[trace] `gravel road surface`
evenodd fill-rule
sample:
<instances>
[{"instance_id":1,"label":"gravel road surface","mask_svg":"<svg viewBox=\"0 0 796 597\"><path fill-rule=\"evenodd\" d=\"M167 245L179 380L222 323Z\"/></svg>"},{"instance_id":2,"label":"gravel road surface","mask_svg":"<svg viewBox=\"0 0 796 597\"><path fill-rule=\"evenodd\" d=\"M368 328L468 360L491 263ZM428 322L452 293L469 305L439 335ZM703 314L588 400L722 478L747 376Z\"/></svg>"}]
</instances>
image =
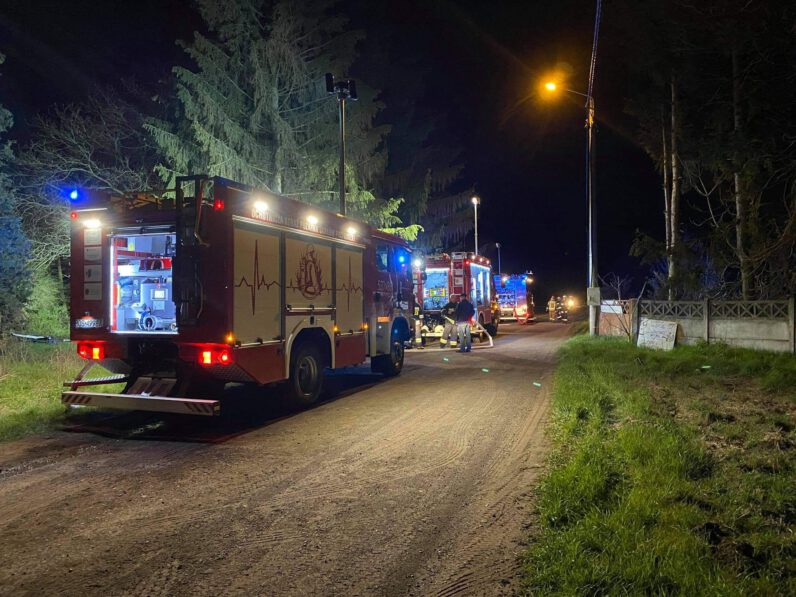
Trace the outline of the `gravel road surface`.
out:
<instances>
[{"instance_id":1,"label":"gravel road surface","mask_svg":"<svg viewBox=\"0 0 796 597\"><path fill-rule=\"evenodd\" d=\"M517 588L518 557L525 549L532 517L531 493L548 453L544 431L555 350L569 333L569 326L544 322L532 326L504 325L493 349L476 347L471 355L433 349L408 352L404 372L385 382L362 367L330 379L339 394L308 411L287 415L268 405L264 412L244 412L232 423L129 413L83 420L74 417L64 430L0 445L0 595L402 595L509 594Z\"/></svg>"}]
</instances>

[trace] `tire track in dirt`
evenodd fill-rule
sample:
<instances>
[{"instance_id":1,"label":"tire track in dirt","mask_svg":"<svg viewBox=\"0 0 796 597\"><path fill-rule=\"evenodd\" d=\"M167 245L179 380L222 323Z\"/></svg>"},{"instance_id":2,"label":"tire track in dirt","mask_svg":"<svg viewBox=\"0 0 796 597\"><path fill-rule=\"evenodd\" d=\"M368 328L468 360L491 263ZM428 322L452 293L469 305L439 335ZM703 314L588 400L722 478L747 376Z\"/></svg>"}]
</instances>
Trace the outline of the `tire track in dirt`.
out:
<instances>
[{"instance_id":1,"label":"tire track in dirt","mask_svg":"<svg viewBox=\"0 0 796 597\"><path fill-rule=\"evenodd\" d=\"M99 448L48 463L41 460L22 473L0 477L0 516L0 527L8 564L0 569L0 585L17 594L113 595L319 594L504 594L512 588L499 582L514 575L530 503L528 497L546 447L541 429L547 414L547 379L554 350L565 334L560 326L507 329L505 344L464 355L442 352L409 353L404 375L242 434L222 444L187 444L82 438ZM545 378L544 391L532 391L531 382Z\"/></svg>"},{"instance_id":2,"label":"tire track in dirt","mask_svg":"<svg viewBox=\"0 0 796 597\"><path fill-rule=\"evenodd\" d=\"M501 532L482 532L470 538L457 552L459 556L451 572L445 575L437 574L433 585L442 584L441 588L432 591L439 596L446 597L464 592L481 594L489 592L490 586L494 587L495 579L515 578L520 568L519 561L513 559L495 564L493 560L495 552L507 536L501 528ZM522 454L536 451L545 443L539 432L549 413L549 402L544 401L521 431L508 455L494 459L492 465L486 472L484 485L488 486L489 479L494 489L481 497L485 503L485 507L478 516L493 526L505 526L504 516L511 516L515 505L512 497L515 493L518 472L528 466L523 463ZM522 475L529 484L537 475ZM522 528L521 524L514 523L514 528ZM507 595L512 592L507 586Z\"/></svg>"}]
</instances>

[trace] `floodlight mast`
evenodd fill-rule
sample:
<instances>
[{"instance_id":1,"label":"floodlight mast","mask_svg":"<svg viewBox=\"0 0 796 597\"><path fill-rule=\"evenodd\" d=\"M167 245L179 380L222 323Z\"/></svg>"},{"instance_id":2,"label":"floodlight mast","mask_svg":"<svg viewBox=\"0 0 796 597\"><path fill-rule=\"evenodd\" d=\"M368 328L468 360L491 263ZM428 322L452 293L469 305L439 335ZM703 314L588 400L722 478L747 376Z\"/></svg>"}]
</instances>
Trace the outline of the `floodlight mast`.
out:
<instances>
[{"instance_id":1,"label":"floodlight mast","mask_svg":"<svg viewBox=\"0 0 796 597\"><path fill-rule=\"evenodd\" d=\"M346 129L345 118L345 110L346 100L350 99L354 101L358 99L355 80L351 79L347 79L335 80L331 73L326 73L325 78L326 89L327 93L336 95L338 101L339 109L340 153L339 176L339 193L340 201L339 214L346 216L345 178Z\"/></svg>"}]
</instances>

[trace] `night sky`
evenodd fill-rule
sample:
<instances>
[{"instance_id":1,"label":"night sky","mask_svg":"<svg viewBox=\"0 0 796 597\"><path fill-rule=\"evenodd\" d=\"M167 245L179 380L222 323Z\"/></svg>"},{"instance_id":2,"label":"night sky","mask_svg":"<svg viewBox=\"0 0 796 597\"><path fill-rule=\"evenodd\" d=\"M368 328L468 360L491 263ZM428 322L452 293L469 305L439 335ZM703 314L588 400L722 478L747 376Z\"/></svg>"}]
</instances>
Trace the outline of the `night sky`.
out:
<instances>
[{"instance_id":1,"label":"night sky","mask_svg":"<svg viewBox=\"0 0 796 597\"><path fill-rule=\"evenodd\" d=\"M423 80L422 109L439 121L438 141L463 148L463 187L474 185L482 199L479 214L479 244L501 242L503 271L535 271L538 304L552 292L584 292L586 267L585 138L583 101L578 96L566 96L555 102L541 101L536 90L545 74L562 65L571 73L566 85L578 91L586 91L595 4L587 0L497 2L413 0L405 2L346 0L343 4L353 27L366 31L365 52L378 39L389 65L366 54L352 74L383 90L387 121L405 92L400 82L415 74ZM108 85L129 77L154 90L168 78L171 67L186 60L174 40L189 39L201 22L189 3L175 0L140 0L136 2L34 1L6 3L0 9L0 51L7 55L0 79L0 102L13 111L18 124L12 135L24 143L28 121L56 102L82 101L94 85ZM627 253L636 228L662 237L660 182L650 160L632 141L632 125L623 113L623 60L620 40L612 39L610 4L604 10L595 95L597 110L596 179L599 273L629 273L640 283L644 272ZM493 246L483 251L494 258Z\"/></svg>"}]
</instances>

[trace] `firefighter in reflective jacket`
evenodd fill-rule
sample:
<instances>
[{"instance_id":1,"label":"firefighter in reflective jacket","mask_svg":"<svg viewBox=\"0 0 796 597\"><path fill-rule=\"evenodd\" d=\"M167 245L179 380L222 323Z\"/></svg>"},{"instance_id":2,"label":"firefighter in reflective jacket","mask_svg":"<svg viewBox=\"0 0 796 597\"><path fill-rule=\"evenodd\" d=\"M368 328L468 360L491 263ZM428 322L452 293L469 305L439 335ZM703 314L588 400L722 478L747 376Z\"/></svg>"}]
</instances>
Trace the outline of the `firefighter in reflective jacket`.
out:
<instances>
[{"instance_id":1,"label":"firefighter in reflective jacket","mask_svg":"<svg viewBox=\"0 0 796 597\"><path fill-rule=\"evenodd\" d=\"M455 321L455 315L459 300L459 295L454 294L450 296L450 301L441 309L441 315L444 326L440 342L440 348L445 348L449 346L452 348L457 348L457 329Z\"/></svg>"}]
</instances>

